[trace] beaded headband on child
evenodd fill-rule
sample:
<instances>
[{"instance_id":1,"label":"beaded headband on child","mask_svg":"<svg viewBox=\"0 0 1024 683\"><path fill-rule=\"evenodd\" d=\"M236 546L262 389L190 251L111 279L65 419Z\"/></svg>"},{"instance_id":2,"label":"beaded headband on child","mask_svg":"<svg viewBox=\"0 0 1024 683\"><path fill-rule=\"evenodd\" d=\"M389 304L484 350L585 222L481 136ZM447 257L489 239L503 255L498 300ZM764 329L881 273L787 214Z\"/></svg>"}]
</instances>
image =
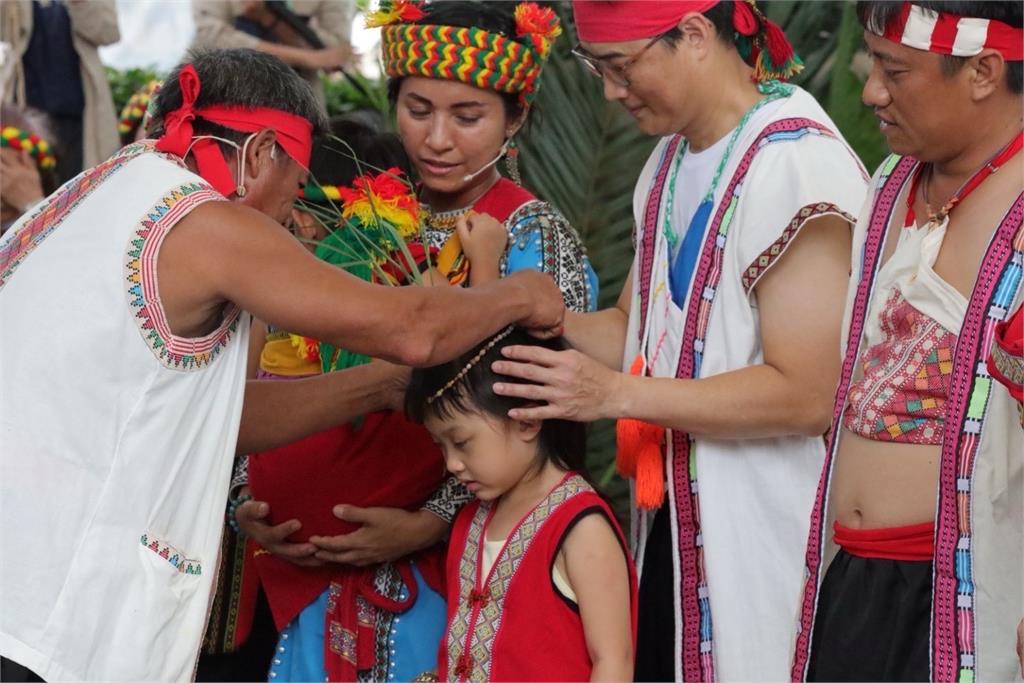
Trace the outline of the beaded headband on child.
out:
<instances>
[{"instance_id":1,"label":"beaded headband on child","mask_svg":"<svg viewBox=\"0 0 1024 683\"><path fill-rule=\"evenodd\" d=\"M916 49L962 57L974 56L987 48L998 50L1007 61L1024 61L1024 30L1013 27L1003 22L988 19L965 17L943 11L928 10L905 1L900 12L886 25L882 35L887 39Z\"/></svg>"},{"instance_id":2,"label":"beaded headband on child","mask_svg":"<svg viewBox=\"0 0 1024 683\"><path fill-rule=\"evenodd\" d=\"M382 0L379 9L367 16L366 27L382 27L382 53L385 73L390 77L418 76L462 82L477 87L504 93L518 93L521 103L528 106L536 95L544 62L550 53L552 43L561 33L559 19L551 8L542 8L533 2L520 3L514 10L516 33L514 38L475 27L444 26L417 22L429 20L429 14L414 0Z\"/></svg>"},{"instance_id":3,"label":"beaded headband on child","mask_svg":"<svg viewBox=\"0 0 1024 683\"><path fill-rule=\"evenodd\" d=\"M469 361L454 377L427 399L428 405L433 403L462 379L476 365L477 365L484 356L513 331L515 325L510 325L506 328L497 334L472 357Z\"/></svg>"},{"instance_id":4,"label":"beaded headband on child","mask_svg":"<svg viewBox=\"0 0 1024 683\"><path fill-rule=\"evenodd\" d=\"M160 80L152 80L131 96L121 111L118 127L119 133L124 135L133 131L146 114L152 96L160 88Z\"/></svg>"},{"instance_id":5,"label":"beaded headband on child","mask_svg":"<svg viewBox=\"0 0 1024 683\"><path fill-rule=\"evenodd\" d=\"M56 159L48 142L38 136L12 126L4 126L0 132L0 146L28 152L35 160L39 168L48 169L56 168Z\"/></svg>"}]
</instances>

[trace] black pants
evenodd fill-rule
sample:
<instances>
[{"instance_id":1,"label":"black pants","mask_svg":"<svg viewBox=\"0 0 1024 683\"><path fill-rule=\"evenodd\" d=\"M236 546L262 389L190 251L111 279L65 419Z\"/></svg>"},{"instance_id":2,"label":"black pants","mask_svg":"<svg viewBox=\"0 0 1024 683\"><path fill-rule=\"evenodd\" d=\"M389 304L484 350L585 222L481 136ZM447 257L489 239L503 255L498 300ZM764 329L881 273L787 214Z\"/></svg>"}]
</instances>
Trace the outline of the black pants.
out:
<instances>
[{"instance_id":1,"label":"black pants","mask_svg":"<svg viewBox=\"0 0 1024 683\"><path fill-rule=\"evenodd\" d=\"M932 561L903 561L855 557L841 550L827 570L820 594L808 673L808 681L927 681L929 677L929 631L932 591Z\"/></svg>"},{"instance_id":2,"label":"black pants","mask_svg":"<svg viewBox=\"0 0 1024 683\"><path fill-rule=\"evenodd\" d=\"M634 679L643 682L675 680L674 656L675 612L673 602L674 584L669 504L665 504L655 514L646 544L642 575L638 598L638 632Z\"/></svg>"},{"instance_id":3,"label":"black pants","mask_svg":"<svg viewBox=\"0 0 1024 683\"><path fill-rule=\"evenodd\" d=\"M246 642L235 652L220 654L200 654L196 675L196 682L243 682L266 681L277 643L278 633L266 598L261 586L258 592L252 628Z\"/></svg>"},{"instance_id":4,"label":"black pants","mask_svg":"<svg viewBox=\"0 0 1024 683\"><path fill-rule=\"evenodd\" d=\"M18 663L4 657L0 657L0 680L4 683L38 683L44 680L32 671Z\"/></svg>"}]
</instances>

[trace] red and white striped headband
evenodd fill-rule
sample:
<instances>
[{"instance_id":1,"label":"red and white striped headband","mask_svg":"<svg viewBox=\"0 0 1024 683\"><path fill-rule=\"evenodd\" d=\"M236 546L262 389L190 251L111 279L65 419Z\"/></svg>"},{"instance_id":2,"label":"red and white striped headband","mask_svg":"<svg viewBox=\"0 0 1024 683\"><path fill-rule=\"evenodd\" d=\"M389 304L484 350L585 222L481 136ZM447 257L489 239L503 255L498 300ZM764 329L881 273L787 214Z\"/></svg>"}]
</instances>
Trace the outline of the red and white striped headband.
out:
<instances>
[{"instance_id":1,"label":"red and white striped headband","mask_svg":"<svg viewBox=\"0 0 1024 683\"><path fill-rule=\"evenodd\" d=\"M1024 30L1014 28L1003 22L983 18L962 17L948 12L925 9L905 1L900 12L885 28L883 38L917 49L963 57L973 56L985 49L994 49L1000 52L1007 61L1024 61Z\"/></svg>"}]
</instances>

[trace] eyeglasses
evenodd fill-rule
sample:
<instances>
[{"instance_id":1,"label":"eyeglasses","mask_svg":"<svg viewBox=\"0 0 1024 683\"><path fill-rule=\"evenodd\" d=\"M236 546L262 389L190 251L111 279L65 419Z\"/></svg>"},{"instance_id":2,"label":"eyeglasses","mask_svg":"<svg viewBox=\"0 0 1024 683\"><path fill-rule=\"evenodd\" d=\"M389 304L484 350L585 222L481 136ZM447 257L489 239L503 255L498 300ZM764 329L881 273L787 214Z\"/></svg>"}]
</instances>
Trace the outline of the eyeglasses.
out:
<instances>
[{"instance_id":1,"label":"eyeglasses","mask_svg":"<svg viewBox=\"0 0 1024 683\"><path fill-rule=\"evenodd\" d=\"M653 46L664 38L666 34L660 34L654 38L635 54L623 62L616 64L610 63L606 57L599 57L591 54L579 45L572 49L571 53L578 58L591 74L598 78L606 79L614 85L627 88L632 85L628 75L628 70Z\"/></svg>"}]
</instances>

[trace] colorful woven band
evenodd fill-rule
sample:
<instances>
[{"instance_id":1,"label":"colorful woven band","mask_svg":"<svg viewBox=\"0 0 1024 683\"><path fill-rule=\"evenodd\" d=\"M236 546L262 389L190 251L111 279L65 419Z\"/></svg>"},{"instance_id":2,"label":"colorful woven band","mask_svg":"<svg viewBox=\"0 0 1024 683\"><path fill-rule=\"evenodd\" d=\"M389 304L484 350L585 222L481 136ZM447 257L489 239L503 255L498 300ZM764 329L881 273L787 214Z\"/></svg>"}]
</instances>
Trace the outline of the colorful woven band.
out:
<instances>
[{"instance_id":1,"label":"colorful woven band","mask_svg":"<svg viewBox=\"0 0 1024 683\"><path fill-rule=\"evenodd\" d=\"M207 138L194 140L193 120L200 118L236 131L254 133L268 128L275 130L277 142L294 161L304 168L308 168L312 146L312 123L305 118L276 109L214 106L197 109L195 105L201 86L198 74L189 63L180 70L179 81L183 102L180 108L167 114L164 121L164 133L155 147L160 151L184 157L190 148L196 160L199 174L219 192L227 197L235 191L234 179L216 141Z\"/></svg>"},{"instance_id":2,"label":"colorful woven band","mask_svg":"<svg viewBox=\"0 0 1024 683\"><path fill-rule=\"evenodd\" d=\"M553 40L562 33L558 18L552 10L530 2L519 4L514 11L517 39L475 27L461 27L413 23L385 23L415 15L429 23L429 15L411 13L408 9L417 7L404 2L405 12L392 9L382 15L382 9L369 18L368 26L382 26L382 53L385 73L392 78L414 76L457 81L480 88L505 93L518 93L523 104L529 104L536 95L544 62L549 54Z\"/></svg>"},{"instance_id":3,"label":"colorful woven band","mask_svg":"<svg viewBox=\"0 0 1024 683\"><path fill-rule=\"evenodd\" d=\"M924 9L909 2L904 2L900 13L893 18L886 27L883 36L887 39L916 49L962 57L968 57L976 55L985 49L995 49L1008 61L1024 61L1024 30L1015 28L1005 23L988 19L963 17L947 12Z\"/></svg>"},{"instance_id":4,"label":"colorful woven band","mask_svg":"<svg viewBox=\"0 0 1024 683\"><path fill-rule=\"evenodd\" d=\"M141 89L132 95L121 111L118 129L120 134L125 135L133 131L144 117L152 97L160 86L160 81L152 80Z\"/></svg>"},{"instance_id":5,"label":"colorful woven band","mask_svg":"<svg viewBox=\"0 0 1024 683\"><path fill-rule=\"evenodd\" d=\"M47 142L38 136L12 126L5 126L0 133L0 147L26 151L33 157L40 168L47 169L56 168L56 158Z\"/></svg>"},{"instance_id":6,"label":"colorful woven band","mask_svg":"<svg viewBox=\"0 0 1024 683\"><path fill-rule=\"evenodd\" d=\"M320 185L309 183L299 188L297 197L307 201L324 203L329 202L337 202L341 200L341 194L339 186L329 185Z\"/></svg>"}]
</instances>

